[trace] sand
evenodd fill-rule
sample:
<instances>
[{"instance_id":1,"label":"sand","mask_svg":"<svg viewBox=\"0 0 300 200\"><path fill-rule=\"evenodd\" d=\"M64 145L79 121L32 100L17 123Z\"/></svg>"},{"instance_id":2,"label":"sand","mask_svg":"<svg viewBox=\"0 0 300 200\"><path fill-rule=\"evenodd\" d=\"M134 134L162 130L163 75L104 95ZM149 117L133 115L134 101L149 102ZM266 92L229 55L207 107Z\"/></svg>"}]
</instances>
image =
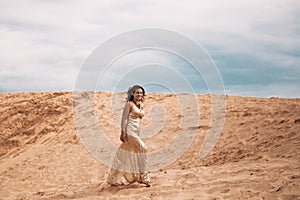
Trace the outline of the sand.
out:
<instances>
[{"instance_id":1,"label":"sand","mask_svg":"<svg viewBox=\"0 0 300 200\"><path fill-rule=\"evenodd\" d=\"M300 99L268 98L261 98L230 96L226 96L226 104L225 123L218 141L210 153L203 159L199 159L199 151L204 138L211 126L211 106L210 95L196 95L200 113L193 112L189 119L196 117L199 121L199 125L195 127L181 127L180 122L183 116L178 99L175 95L150 93L146 96L145 109L147 114L143 120L143 134L148 134L148 138L143 139L150 153L161 149L172 141L178 132L184 128L195 131L195 135L190 145L176 161L155 171L151 171L151 188L136 184L120 187L111 187L105 181L108 174L109 168L97 160L86 148L76 131L72 106L72 93L64 92L46 93L0 93L0 199L300 199ZM117 94L99 92L95 94L94 106L97 119L96 123L110 142L116 146L120 145L119 136L119 122L125 97L123 93ZM89 110L82 110L83 118ZM115 96L118 101L114 102Z\"/></svg>"}]
</instances>

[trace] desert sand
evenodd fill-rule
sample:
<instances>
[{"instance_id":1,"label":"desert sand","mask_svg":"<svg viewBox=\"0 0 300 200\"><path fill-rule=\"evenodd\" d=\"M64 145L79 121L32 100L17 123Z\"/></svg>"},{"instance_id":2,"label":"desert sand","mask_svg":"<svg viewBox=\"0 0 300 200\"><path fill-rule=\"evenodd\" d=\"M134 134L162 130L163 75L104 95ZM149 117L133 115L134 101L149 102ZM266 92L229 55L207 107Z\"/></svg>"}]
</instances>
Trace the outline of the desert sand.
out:
<instances>
[{"instance_id":1,"label":"desert sand","mask_svg":"<svg viewBox=\"0 0 300 200\"><path fill-rule=\"evenodd\" d=\"M196 131L192 143L180 157L173 163L150 173L151 179L151 188L136 184L120 187L111 187L105 181L110 169L97 160L85 147L75 128L72 96L70 92L47 92L43 93L0 93L0 199L132 199L300 199L300 99L239 97L240 96L226 96L226 112L225 123L218 141L210 153L203 159L199 159L199 151L204 138L211 126L211 107L210 94L196 95L200 114L196 116L199 121L199 126L193 127L185 127ZM150 93L146 96L145 107L146 115L142 122L142 127L148 127L147 132L157 129L152 136L143 139L150 152L160 149L169 143L181 128L180 120L183 116L176 95L166 94ZM113 94L105 92L96 92L95 96L94 111L98 119L97 123L108 140L117 147L121 142L119 138L120 131L118 123L124 102L112 103ZM90 111L82 110L82 116L84 120L85 113ZM152 127L153 122L160 126ZM125 99L125 94L118 94Z\"/></svg>"}]
</instances>

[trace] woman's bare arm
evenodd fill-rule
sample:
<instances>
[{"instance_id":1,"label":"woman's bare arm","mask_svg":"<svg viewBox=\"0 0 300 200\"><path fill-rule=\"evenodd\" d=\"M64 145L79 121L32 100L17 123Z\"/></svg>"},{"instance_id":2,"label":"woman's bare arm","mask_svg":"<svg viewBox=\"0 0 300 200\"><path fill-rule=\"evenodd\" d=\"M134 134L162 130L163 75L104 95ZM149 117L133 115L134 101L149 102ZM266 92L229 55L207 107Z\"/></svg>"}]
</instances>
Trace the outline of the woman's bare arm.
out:
<instances>
[{"instance_id":1,"label":"woman's bare arm","mask_svg":"<svg viewBox=\"0 0 300 200\"><path fill-rule=\"evenodd\" d=\"M126 104L123 110L121 124L121 134L120 139L123 143L127 138L126 132L126 128L128 117L130 112L131 106L130 102L126 103Z\"/></svg>"}]
</instances>

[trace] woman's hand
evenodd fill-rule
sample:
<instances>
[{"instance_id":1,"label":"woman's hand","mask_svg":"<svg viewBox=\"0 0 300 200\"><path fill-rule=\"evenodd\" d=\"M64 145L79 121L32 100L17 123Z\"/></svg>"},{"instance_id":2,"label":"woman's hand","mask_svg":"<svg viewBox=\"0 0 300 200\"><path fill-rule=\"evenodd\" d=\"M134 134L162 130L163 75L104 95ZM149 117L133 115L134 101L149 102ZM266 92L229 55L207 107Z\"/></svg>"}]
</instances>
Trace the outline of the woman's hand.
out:
<instances>
[{"instance_id":1,"label":"woman's hand","mask_svg":"<svg viewBox=\"0 0 300 200\"><path fill-rule=\"evenodd\" d=\"M145 113L143 109L143 104L141 100L138 105L139 105L140 112L139 117L142 119L144 117Z\"/></svg>"},{"instance_id":2,"label":"woman's hand","mask_svg":"<svg viewBox=\"0 0 300 200\"><path fill-rule=\"evenodd\" d=\"M142 100L141 102L140 100L139 105L140 110L143 110L144 106Z\"/></svg>"},{"instance_id":3,"label":"woman's hand","mask_svg":"<svg viewBox=\"0 0 300 200\"><path fill-rule=\"evenodd\" d=\"M127 139L127 134L123 131L122 131L120 136L120 140L123 142L127 141L128 137Z\"/></svg>"},{"instance_id":4,"label":"woman's hand","mask_svg":"<svg viewBox=\"0 0 300 200\"><path fill-rule=\"evenodd\" d=\"M139 116L141 119L143 118L145 114L144 110L141 110Z\"/></svg>"}]
</instances>

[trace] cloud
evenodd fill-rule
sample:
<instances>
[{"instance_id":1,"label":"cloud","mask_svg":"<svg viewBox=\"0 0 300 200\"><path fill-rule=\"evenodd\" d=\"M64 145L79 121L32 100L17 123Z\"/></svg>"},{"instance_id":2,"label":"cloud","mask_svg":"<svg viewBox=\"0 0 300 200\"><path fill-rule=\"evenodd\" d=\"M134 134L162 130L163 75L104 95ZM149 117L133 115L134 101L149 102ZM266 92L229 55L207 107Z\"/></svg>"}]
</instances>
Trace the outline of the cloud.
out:
<instances>
[{"instance_id":1,"label":"cloud","mask_svg":"<svg viewBox=\"0 0 300 200\"><path fill-rule=\"evenodd\" d=\"M104 73L98 82L97 90L113 91L122 92L126 91L129 86L135 84L144 84L153 85L147 92L158 92L199 93L204 91L208 93L206 85L200 73L198 74L194 67L187 62L182 60L179 56L174 55L168 52L160 50L138 50L120 58L113 63L109 67Z\"/></svg>"},{"instance_id":2,"label":"cloud","mask_svg":"<svg viewBox=\"0 0 300 200\"><path fill-rule=\"evenodd\" d=\"M299 85L300 70L299 70L300 40L298 36L300 32L300 2L296 0L281 1L277 0L243 1L234 0L224 1L219 0L207 1L199 1L187 0L183 2L165 1L157 1L145 2L133 0L117 1L98 1L94 0L86 2L78 0L48 1L26 0L28 1L3 0L0 4L0 41L2 50L0 57L0 78L2 91L39 91L72 90L81 65L91 52L100 44L114 35L128 30L145 27L159 27L178 31L187 35L203 45L214 60L219 68L224 80L225 87L234 94L245 94L241 88L250 89L249 94L255 96L268 96L271 90L274 96L294 97L299 94L295 85ZM262 85L270 85L257 92L254 87L261 88ZM115 73L110 77L118 77L119 73ZM174 61L168 65L174 66ZM277 87L279 82L283 87ZM140 58L135 57L138 63Z\"/></svg>"},{"instance_id":3,"label":"cloud","mask_svg":"<svg viewBox=\"0 0 300 200\"><path fill-rule=\"evenodd\" d=\"M276 84L266 84L264 85L260 84L254 85L256 84L248 85L243 85L245 84L240 85L236 84L230 87L230 89L226 89L226 91L228 95L242 96L251 96L268 98L271 97L292 98L299 98L300 94L298 85L291 85L287 83L279 83L281 84L274 83Z\"/></svg>"}]
</instances>

